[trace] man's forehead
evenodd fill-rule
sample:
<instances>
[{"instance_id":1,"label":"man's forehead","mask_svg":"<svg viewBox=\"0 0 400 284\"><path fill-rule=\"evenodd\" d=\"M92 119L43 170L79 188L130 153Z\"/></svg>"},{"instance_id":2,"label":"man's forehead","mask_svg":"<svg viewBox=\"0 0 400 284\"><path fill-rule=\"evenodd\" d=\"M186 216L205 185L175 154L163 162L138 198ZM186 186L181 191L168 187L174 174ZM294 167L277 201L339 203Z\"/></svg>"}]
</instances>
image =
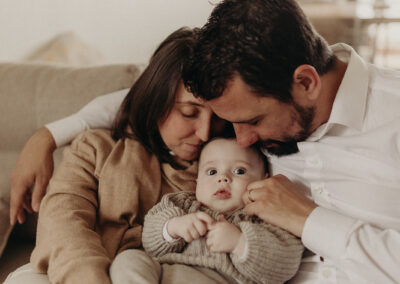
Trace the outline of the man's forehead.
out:
<instances>
[{"instance_id":1,"label":"man's forehead","mask_svg":"<svg viewBox=\"0 0 400 284\"><path fill-rule=\"evenodd\" d=\"M207 102L209 106L217 116L233 123L245 123L249 122L259 115L253 103L245 103L245 101L236 98L236 96L231 96L224 94L223 95Z\"/></svg>"}]
</instances>

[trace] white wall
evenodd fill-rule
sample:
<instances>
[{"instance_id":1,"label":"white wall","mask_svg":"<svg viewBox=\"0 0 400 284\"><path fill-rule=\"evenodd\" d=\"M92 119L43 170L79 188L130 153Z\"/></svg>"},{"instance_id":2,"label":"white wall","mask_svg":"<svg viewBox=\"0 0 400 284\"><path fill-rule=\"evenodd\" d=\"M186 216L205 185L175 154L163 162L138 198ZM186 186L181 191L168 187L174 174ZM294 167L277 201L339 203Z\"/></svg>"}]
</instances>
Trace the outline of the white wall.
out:
<instances>
[{"instance_id":1,"label":"white wall","mask_svg":"<svg viewBox=\"0 0 400 284\"><path fill-rule=\"evenodd\" d=\"M96 47L111 63L146 62L155 48L169 33L182 26L194 27L203 25L206 21L213 8L213 4L219 0L81 0L0 0L0 61L8 61L21 60L34 50L60 33L70 31L74 32L92 46Z\"/></svg>"}]
</instances>

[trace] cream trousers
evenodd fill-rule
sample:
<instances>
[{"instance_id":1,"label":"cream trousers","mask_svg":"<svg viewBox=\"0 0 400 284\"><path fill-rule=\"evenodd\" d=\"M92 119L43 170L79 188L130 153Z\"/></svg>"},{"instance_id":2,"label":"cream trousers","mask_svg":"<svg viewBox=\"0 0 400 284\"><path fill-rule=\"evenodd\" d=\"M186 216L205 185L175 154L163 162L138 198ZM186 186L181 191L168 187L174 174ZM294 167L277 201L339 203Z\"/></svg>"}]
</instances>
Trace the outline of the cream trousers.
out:
<instances>
[{"instance_id":1,"label":"cream trousers","mask_svg":"<svg viewBox=\"0 0 400 284\"><path fill-rule=\"evenodd\" d=\"M171 284L214 284L212 283L224 284L233 283L215 271L210 269L178 264L160 264L142 250L135 250L127 250L117 255L110 268L110 276L113 284L127 284L131 283L140 284L154 283ZM48 275L35 272L30 264L27 264L10 273L4 283L5 284L51 284L47 276Z\"/></svg>"}]
</instances>

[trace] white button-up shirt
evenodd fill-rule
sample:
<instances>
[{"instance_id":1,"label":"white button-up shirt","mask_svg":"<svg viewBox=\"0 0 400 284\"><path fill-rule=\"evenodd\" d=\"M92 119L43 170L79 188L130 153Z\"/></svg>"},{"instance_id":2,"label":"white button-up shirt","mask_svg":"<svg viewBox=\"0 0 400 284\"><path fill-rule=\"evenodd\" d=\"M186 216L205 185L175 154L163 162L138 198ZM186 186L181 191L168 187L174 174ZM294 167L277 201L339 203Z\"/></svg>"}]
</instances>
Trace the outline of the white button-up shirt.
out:
<instances>
[{"instance_id":1,"label":"white button-up shirt","mask_svg":"<svg viewBox=\"0 0 400 284\"><path fill-rule=\"evenodd\" d=\"M283 174L296 184L320 206L312 212L306 222L302 237L304 245L317 255L305 257L299 272L293 283L400 283L400 72L379 69L365 62L348 45L338 44L331 47L339 59L348 63L348 67L336 96L328 123L321 125L306 141L298 143L299 153L283 157L269 156L271 165L272 174Z\"/></svg>"},{"instance_id":2,"label":"white button-up shirt","mask_svg":"<svg viewBox=\"0 0 400 284\"><path fill-rule=\"evenodd\" d=\"M272 174L284 174L295 183L320 206L313 211L306 222L302 238L304 245L315 254L306 254L299 271L291 283L361 283L400 283L400 72L383 70L366 63L348 45L338 44L331 47L339 58L349 64L337 94L329 120L326 124L322 125L304 142L298 143L299 153L279 158L270 156ZM76 134L85 129L97 127L109 128L120 104L128 90L119 92L102 97L91 103L76 114L47 126L60 146L72 140Z\"/></svg>"}]
</instances>

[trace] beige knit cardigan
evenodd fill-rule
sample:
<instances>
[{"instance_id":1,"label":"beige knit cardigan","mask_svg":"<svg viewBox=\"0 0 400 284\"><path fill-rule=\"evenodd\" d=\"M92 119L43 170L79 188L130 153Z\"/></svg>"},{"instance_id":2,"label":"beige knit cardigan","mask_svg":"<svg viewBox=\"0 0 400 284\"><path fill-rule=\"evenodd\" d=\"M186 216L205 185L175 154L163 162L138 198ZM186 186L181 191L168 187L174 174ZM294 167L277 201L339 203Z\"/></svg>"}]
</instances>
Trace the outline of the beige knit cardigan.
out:
<instances>
[{"instance_id":1,"label":"beige knit cardigan","mask_svg":"<svg viewBox=\"0 0 400 284\"><path fill-rule=\"evenodd\" d=\"M48 274L51 283L110 283L108 272L110 263L117 253L128 248L137 248L141 246L141 235L144 216L150 208L158 202L165 193L183 190L194 191L197 165L193 164L186 170L175 170L168 164L160 164L155 156L147 152L138 142L131 139L122 139L116 142L112 139L109 130L92 130L84 133L75 139L70 147L65 150L63 160L50 182L49 190L41 204L38 223L36 246L31 257L31 263L36 270Z\"/></svg>"},{"instance_id":2,"label":"beige knit cardigan","mask_svg":"<svg viewBox=\"0 0 400 284\"><path fill-rule=\"evenodd\" d=\"M290 233L272 225L266 223L256 217L250 217L244 214L242 209L225 216L228 221L240 228L244 235L248 250L246 258L243 260L230 253L211 253L207 247L205 238L201 238L190 243L186 243L182 238L170 243L163 238L163 229L165 224L170 218L200 211L205 212L218 221L220 213L211 210L196 200L195 193L191 192L179 192L165 195L160 202L149 211L145 218L142 237L143 246L148 253L153 256L161 263L175 263L206 267L216 270L229 278L233 278L242 283L282 283L293 277L298 269L304 248L299 239Z\"/></svg>"}]
</instances>

